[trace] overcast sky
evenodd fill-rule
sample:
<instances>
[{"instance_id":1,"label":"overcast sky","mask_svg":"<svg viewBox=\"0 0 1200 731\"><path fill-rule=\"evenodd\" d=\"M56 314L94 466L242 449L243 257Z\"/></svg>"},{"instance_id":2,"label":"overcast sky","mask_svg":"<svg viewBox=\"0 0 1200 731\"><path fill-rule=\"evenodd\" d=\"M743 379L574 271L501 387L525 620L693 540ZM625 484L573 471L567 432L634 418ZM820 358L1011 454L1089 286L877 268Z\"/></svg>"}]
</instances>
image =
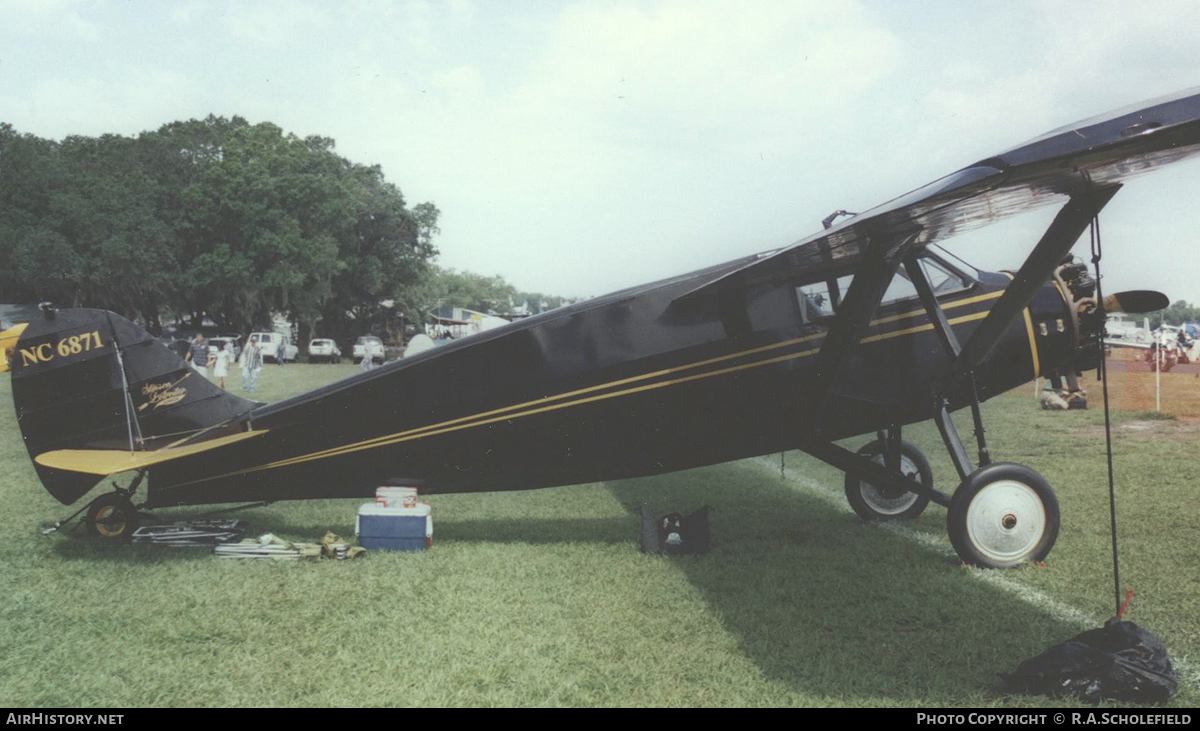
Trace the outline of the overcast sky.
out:
<instances>
[{"instance_id":1,"label":"overcast sky","mask_svg":"<svg viewBox=\"0 0 1200 731\"><path fill-rule=\"evenodd\" d=\"M504 277L519 288L568 295L593 295L791 243L819 229L821 219L835 209L864 210L1065 123L1200 84L1200 2L851 2L847 1L653 2L152 2L137 0L0 0L0 119L39 136L135 134L172 121L216 114L272 122L292 133L333 137L341 154L357 162L380 165L412 205L431 200L441 209L440 265ZM1130 182L1103 213L1107 291L1148 286L1200 304L1200 162L1187 162ZM1012 220L952 242L955 252L983 268L1018 267L1053 211Z\"/></svg>"}]
</instances>

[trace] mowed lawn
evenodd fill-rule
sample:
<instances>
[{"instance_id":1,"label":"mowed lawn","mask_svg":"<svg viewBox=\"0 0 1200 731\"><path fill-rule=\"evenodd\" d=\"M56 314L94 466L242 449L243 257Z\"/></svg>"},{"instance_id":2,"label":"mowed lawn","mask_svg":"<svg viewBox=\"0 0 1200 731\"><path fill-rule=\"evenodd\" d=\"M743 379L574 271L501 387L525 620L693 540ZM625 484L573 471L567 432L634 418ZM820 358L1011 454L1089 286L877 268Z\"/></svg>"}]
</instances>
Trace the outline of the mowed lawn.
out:
<instances>
[{"instance_id":1,"label":"mowed lawn","mask_svg":"<svg viewBox=\"0 0 1200 731\"><path fill-rule=\"evenodd\" d=\"M434 508L435 546L421 553L373 553L355 562L279 563L214 559L203 549L95 546L79 534L43 536L39 531L76 509L54 501L38 483L15 425L8 377L0 377L0 529L6 537L0 556L0 705L37 707L559 705L1023 707L1076 704L1004 693L997 674L1112 615L1112 594L1102 416L1097 388L1090 412L1043 412L1033 399L1032 386L985 404L988 437L996 460L1026 462L1043 473L1059 493L1063 530L1046 566L990 573L962 567L948 551L944 509L935 506L899 531L862 523L844 505L841 474L799 453L788 453L782 478L779 455L646 479L524 492L428 497ZM1200 423L1121 412L1115 424L1123 586L1137 591L1128 617L1162 637L1185 679L1173 704L1196 706L1200 640L1200 467L1196 460ZM658 512L713 506L714 549L706 557L646 558L638 552L636 509L645 503ZM327 530L352 537L358 499L276 504L243 512L254 532L318 541ZM357 372L351 365L268 365L261 374L259 399L275 400ZM917 426L906 437L928 453L939 488L950 492L955 479L935 429ZM188 508L163 513L169 519L203 512ZM969 439L969 417L959 427Z\"/></svg>"}]
</instances>

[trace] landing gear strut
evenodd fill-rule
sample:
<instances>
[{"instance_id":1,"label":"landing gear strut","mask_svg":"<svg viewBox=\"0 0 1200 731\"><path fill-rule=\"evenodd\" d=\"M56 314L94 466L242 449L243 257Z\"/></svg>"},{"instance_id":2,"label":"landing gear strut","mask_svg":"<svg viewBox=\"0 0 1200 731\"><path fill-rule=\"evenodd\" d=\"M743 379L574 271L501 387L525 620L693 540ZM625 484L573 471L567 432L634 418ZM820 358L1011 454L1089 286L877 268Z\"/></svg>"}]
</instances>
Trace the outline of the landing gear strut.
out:
<instances>
[{"instance_id":1,"label":"landing gear strut","mask_svg":"<svg viewBox=\"0 0 1200 731\"><path fill-rule=\"evenodd\" d=\"M1056 497L1046 480L1028 466L1009 463L992 463L984 432L975 374L968 361L961 375L967 385L980 466L976 470L950 417L948 401L943 394L936 395L933 407L934 420L961 481L952 496L933 489L930 465L916 448L900 441L900 425L893 425L854 455L833 444L818 445L809 452L846 472L846 495L855 513L868 520L916 517L931 500L948 508L947 526L952 546L964 563L987 568L1008 568L1027 561L1039 562L1049 553L1057 537L1060 516ZM942 344L954 363L962 362L963 351L914 255L910 255L904 265Z\"/></svg>"},{"instance_id":2,"label":"landing gear strut","mask_svg":"<svg viewBox=\"0 0 1200 731\"><path fill-rule=\"evenodd\" d=\"M947 527L952 547L964 563L984 568L1010 568L1024 562L1041 562L1055 545L1061 517L1056 496L1046 480L1029 466L1012 463L992 463L973 469L953 429L949 424L950 451L957 468L966 474L952 496L932 488L932 472L926 459L915 446L889 437L900 449L892 463L887 462L885 440L871 441L855 454L831 444L807 445L804 450L846 472L846 496L855 513L867 520L893 520L917 517L931 501L947 507Z\"/></svg>"}]
</instances>

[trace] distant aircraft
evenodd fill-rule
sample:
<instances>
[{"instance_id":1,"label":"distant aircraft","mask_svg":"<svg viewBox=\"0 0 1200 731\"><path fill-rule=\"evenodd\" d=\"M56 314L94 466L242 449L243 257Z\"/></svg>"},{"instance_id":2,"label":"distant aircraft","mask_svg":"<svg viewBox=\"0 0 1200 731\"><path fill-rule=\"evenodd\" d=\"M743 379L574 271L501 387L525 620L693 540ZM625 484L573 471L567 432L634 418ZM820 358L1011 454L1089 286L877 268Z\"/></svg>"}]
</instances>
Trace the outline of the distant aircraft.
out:
<instances>
[{"instance_id":1,"label":"distant aircraft","mask_svg":"<svg viewBox=\"0 0 1200 731\"><path fill-rule=\"evenodd\" d=\"M1045 558L1057 538L1060 510L1048 482L1028 466L991 461L978 403L1036 377L1075 374L1098 363L1097 336L1107 311L1150 311L1167 305L1162 294L1130 291L1101 300L1087 266L1070 262L1069 250L1127 179L1200 152L1200 88L1069 125L963 169L786 247L570 305L445 345L277 403L261 405L219 390L133 324L110 312L48 307L10 335L15 411L31 457L46 490L67 505L80 499L106 475L135 470L130 484L92 500L85 519L94 533L115 539L128 538L141 510L183 505L369 496L382 484L418 485L426 493L527 489L642 476L799 448L845 471L849 504L866 519L914 518L932 501L947 507L949 538L964 562L1000 568ZM940 253L936 243L969 228L1052 203L1062 209L1015 273L981 273ZM935 489L928 461L901 437L904 424L934 420L957 471L951 494ZM978 458L974 463L949 416L964 406L973 409ZM855 452L835 442L861 433L874 438ZM147 476L146 501L135 507L131 498Z\"/></svg>"}]
</instances>

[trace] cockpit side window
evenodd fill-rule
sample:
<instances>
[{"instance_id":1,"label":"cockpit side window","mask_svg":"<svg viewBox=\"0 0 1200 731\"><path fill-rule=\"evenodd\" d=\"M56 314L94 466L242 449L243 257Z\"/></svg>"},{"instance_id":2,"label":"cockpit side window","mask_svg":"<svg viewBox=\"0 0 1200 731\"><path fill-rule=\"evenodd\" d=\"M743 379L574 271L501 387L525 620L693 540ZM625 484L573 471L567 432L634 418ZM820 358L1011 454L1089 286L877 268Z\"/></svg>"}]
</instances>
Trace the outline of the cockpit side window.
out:
<instances>
[{"instance_id":1,"label":"cockpit side window","mask_svg":"<svg viewBox=\"0 0 1200 731\"><path fill-rule=\"evenodd\" d=\"M919 259L920 265L936 297L970 288L972 283L970 279L934 258L926 256ZM880 307L910 299L916 299L918 295L915 286L909 278L906 269L901 266L883 296Z\"/></svg>"},{"instance_id":2,"label":"cockpit side window","mask_svg":"<svg viewBox=\"0 0 1200 731\"><path fill-rule=\"evenodd\" d=\"M834 316L852 281L854 275L849 274L838 277L795 287L801 323L808 324ZM967 289L972 286L973 280L939 259L928 254L918 259L936 297L940 297ZM880 301L881 307L910 300L917 300L917 294L915 286L908 277L905 267L900 266Z\"/></svg>"},{"instance_id":3,"label":"cockpit side window","mask_svg":"<svg viewBox=\"0 0 1200 731\"><path fill-rule=\"evenodd\" d=\"M796 292L802 324L808 324L823 318L831 317L836 314L836 310L852 279L851 274L833 279L804 285L796 287Z\"/></svg>"}]
</instances>

